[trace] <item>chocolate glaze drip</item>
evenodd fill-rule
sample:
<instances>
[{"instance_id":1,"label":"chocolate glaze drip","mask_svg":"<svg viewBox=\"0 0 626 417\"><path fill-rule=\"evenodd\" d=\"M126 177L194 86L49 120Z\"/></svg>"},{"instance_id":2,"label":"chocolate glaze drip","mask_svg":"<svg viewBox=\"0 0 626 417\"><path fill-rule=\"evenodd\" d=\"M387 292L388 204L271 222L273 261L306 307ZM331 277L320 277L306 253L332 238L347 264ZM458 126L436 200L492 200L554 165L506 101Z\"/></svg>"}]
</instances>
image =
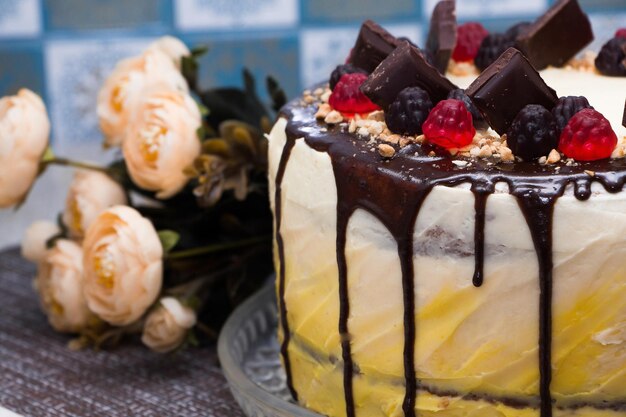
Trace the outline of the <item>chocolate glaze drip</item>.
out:
<instances>
[{"instance_id":1,"label":"chocolate glaze drip","mask_svg":"<svg viewBox=\"0 0 626 417\"><path fill-rule=\"evenodd\" d=\"M475 268L472 281L473 281L474 286L478 287L482 286L484 279L484 238L485 218L486 202L489 195L494 190L484 190L473 185L473 189L472 190L475 196L475 219L474 242L474 246Z\"/></svg>"},{"instance_id":2,"label":"chocolate glaze drip","mask_svg":"<svg viewBox=\"0 0 626 417\"><path fill-rule=\"evenodd\" d=\"M348 133L345 127L337 126L333 127L317 122L314 116L316 105L303 106L297 100L284 107L281 115L287 119L287 141L279 169L279 175L296 140L304 139L309 147L328 154L332 162L337 189L337 259L339 268L340 316L339 330L342 338L342 354L344 361L344 386L347 416L355 416L352 381L355 368L351 355L348 322L349 315L348 270L345 255L346 232L350 217L356 209L363 209L378 218L390 232L396 241L401 264L404 305L404 361L406 392L402 407L406 416L415 417L417 383L414 357L415 335L415 311L413 257L413 242L414 226L423 202L434 186L454 186L468 182L475 197L475 269L473 281L476 286L482 285L483 273L485 209L488 196L494 192L496 183L503 182L508 185L510 194L516 197L530 230L539 263L540 319L539 349L541 417L551 417L553 405L550 391L552 334L552 224L554 205L569 183L574 184L574 195L581 201L591 197L591 182L599 182L610 194L621 191L626 180L626 161L622 159L582 162L572 166L562 165L558 172L551 166L522 162L489 165L486 161L472 159L472 164L461 168L455 165L448 153L426 145L413 144L399 150L391 160L384 161L366 141ZM283 331L289 335L288 324L285 320L284 282L284 253L279 232L277 234L280 263L279 290ZM277 232L280 223L279 201L281 175L276 180ZM282 350L284 359L289 339L285 337ZM429 156L430 151L435 151L436 156Z\"/></svg>"},{"instance_id":3,"label":"chocolate glaze drip","mask_svg":"<svg viewBox=\"0 0 626 417\"><path fill-rule=\"evenodd\" d=\"M336 250L338 269L339 291L340 296L339 305L339 321L338 326L341 339L342 356L344 367L343 379L346 408L346 413L348 417L354 417L355 413L353 391L353 382L354 366L351 353L350 337L348 329L349 307L347 269L347 264L345 254L345 250L347 230L348 223L352 212L350 207L345 205L340 207L338 201L337 214L337 225Z\"/></svg>"},{"instance_id":4,"label":"chocolate glaze drip","mask_svg":"<svg viewBox=\"0 0 626 417\"><path fill-rule=\"evenodd\" d=\"M282 191L281 186L288 160L296 141L287 141L283 149L276 176L275 191L275 238L277 243L277 247L280 267L279 270L278 295L280 318L280 322L283 333L283 339L280 350L284 365L286 376L286 384L294 400L298 401L298 396L293 384L288 348L291 335L288 322L285 298L285 263L284 244L280 229L282 221Z\"/></svg>"}]
</instances>

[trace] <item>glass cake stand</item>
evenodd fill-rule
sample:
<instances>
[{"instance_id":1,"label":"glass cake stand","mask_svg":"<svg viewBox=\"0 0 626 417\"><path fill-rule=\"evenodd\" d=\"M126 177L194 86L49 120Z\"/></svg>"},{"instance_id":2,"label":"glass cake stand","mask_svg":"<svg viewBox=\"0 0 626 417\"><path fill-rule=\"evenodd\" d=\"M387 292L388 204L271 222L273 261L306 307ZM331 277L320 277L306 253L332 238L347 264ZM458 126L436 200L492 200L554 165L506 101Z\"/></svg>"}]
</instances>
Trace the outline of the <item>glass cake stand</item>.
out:
<instances>
[{"instance_id":1,"label":"glass cake stand","mask_svg":"<svg viewBox=\"0 0 626 417\"><path fill-rule=\"evenodd\" d=\"M278 322L274 285L268 285L237 308L224 325L218 341L218 354L224 373L234 397L247 416L254 417L322 417L322 415L306 409L293 402L286 386L286 377L279 358L279 345L276 335Z\"/></svg>"}]
</instances>

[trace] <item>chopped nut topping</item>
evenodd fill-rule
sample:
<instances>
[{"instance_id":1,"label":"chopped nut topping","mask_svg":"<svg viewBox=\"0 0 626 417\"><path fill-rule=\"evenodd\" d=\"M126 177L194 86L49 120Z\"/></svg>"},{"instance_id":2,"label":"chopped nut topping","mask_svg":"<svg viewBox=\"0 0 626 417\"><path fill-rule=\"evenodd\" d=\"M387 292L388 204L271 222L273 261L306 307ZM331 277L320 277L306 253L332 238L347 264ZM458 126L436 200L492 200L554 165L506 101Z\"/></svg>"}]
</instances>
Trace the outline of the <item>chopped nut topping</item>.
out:
<instances>
[{"instance_id":1,"label":"chopped nut topping","mask_svg":"<svg viewBox=\"0 0 626 417\"><path fill-rule=\"evenodd\" d=\"M393 157L395 153L395 149L391 146L387 144L379 144L378 146L378 150L379 154L385 158L389 158Z\"/></svg>"},{"instance_id":2,"label":"chopped nut topping","mask_svg":"<svg viewBox=\"0 0 626 417\"><path fill-rule=\"evenodd\" d=\"M555 149L552 149L547 158L546 162L549 164L553 164L558 162L561 160L561 156L559 152Z\"/></svg>"},{"instance_id":3,"label":"chopped nut topping","mask_svg":"<svg viewBox=\"0 0 626 417\"><path fill-rule=\"evenodd\" d=\"M591 177L594 177L595 176L595 172L590 170L585 170L584 172Z\"/></svg>"},{"instance_id":4,"label":"chopped nut topping","mask_svg":"<svg viewBox=\"0 0 626 417\"><path fill-rule=\"evenodd\" d=\"M538 161L539 163L540 164L545 165L547 161L547 157L545 156L541 156L543 157L540 157Z\"/></svg>"},{"instance_id":5,"label":"chopped nut topping","mask_svg":"<svg viewBox=\"0 0 626 417\"><path fill-rule=\"evenodd\" d=\"M319 106L318 110L315 115L316 119L325 119L327 116L332 110L332 109L329 104L325 103L323 103Z\"/></svg>"},{"instance_id":6,"label":"chopped nut topping","mask_svg":"<svg viewBox=\"0 0 626 417\"><path fill-rule=\"evenodd\" d=\"M343 121L343 117L340 112L339 112L335 110L331 110L326 116L324 120L326 123L331 124L337 124L342 122Z\"/></svg>"},{"instance_id":7,"label":"chopped nut topping","mask_svg":"<svg viewBox=\"0 0 626 417\"><path fill-rule=\"evenodd\" d=\"M321 96L320 98L322 102L327 103L329 100L329 98L332 93L333 92L329 89L327 89Z\"/></svg>"},{"instance_id":8,"label":"chopped nut topping","mask_svg":"<svg viewBox=\"0 0 626 417\"><path fill-rule=\"evenodd\" d=\"M452 163L457 166L460 167L466 167L469 163L467 161L463 160L453 160Z\"/></svg>"},{"instance_id":9,"label":"chopped nut topping","mask_svg":"<svg viewBox=\"0 0 626 417\"><path fill-rule=\"evenodd\" d=\"M502 161L509 162L514 161L514 156L511 150L503 144L503 145L500 146L499 151Z\"/></svg>"}]
</instances>

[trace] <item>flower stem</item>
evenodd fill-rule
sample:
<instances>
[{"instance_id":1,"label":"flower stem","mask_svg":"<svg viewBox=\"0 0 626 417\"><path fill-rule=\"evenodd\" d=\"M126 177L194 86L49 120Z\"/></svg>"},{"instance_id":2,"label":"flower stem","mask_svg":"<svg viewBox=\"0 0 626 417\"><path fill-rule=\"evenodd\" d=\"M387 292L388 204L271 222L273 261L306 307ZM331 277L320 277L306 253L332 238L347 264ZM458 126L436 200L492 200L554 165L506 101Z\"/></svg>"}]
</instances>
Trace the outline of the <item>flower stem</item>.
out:
<instances>
[{"instance_id":1,"label":"flower stem","mask_svg":"<svg viewBox=\"0 0 626 417\"><path fill-rule=\"evenodd\" d=\"M272 237L267 235L265 236L257 237L238 241L216 244L173 252L167 255L166 254L167 259L180 259L198 256L222 251L232 249L243 247L269 241Z\"/></svg>"},{"instance_id":2,"label":"flower stem","mask_svg":"<svg viewBox=\"0 0 626 417\"><path fill-rule=\"evenodd\" d=\"M105 167L101 166L79 161L71 160L67 158L58 157L54 157L41 163L47 165L57 165L68 166L77 168L91 170L106 173L110 171Z\"/></svg>"}]
</instances>

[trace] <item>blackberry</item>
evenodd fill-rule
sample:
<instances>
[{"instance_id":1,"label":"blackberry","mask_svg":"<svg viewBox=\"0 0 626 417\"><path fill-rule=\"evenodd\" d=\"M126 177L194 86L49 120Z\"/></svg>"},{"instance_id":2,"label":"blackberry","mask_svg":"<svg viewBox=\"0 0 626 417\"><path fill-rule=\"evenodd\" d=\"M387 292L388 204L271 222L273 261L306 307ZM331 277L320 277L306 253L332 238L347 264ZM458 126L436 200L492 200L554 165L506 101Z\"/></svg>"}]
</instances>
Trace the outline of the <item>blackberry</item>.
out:
<instances>
[{"instance_id":1,"label":"blackberry","mask_svg":"<svg viewBox=\"0 0 626 417\"><path fill-rule=\"evenodd\" d=\"M531 104L526 106L521 110L513 121L507 133L507 143L513 154L521 158L525 161L530 161L546 155L553 149L556 149L558 145L558 135L556 122L551 112L541 105Z\"/></svg>"},{"instance_id":2,"label":"blackberry","mask_svg":"<svg viewBox=\"0 0 626 417\"><path fill-rule=\"evenodd\" d=\"M473 120L473 124L476 129L486 129L490 126L488 124L480 112L473 103L470 98L466 95L464 90L459 88L460 89L455 89L450 92L447 97L449 99L455 99L463 102L468 111L471 113Z\"/></svg>"},{"instance_id":3,"label":"blackberry","mask_svg":"<svg viewBox=\"0 0 626 417\"><path fill-rule=\"evenodd\" d=\"M612 76L626 76L626 38L616 37L604 44L595 60L595 64L597 68L602 74Z\"/></svg>"},{"instance_id":4,"label":"blackberry","mask_svg":"<svg viewBox=\"0 0 626 417\"><path fill-rule=\"evenodd\" d=\"M351 64L345 64L343 65L339 65L335 68L331 74L329 82L331 91L333 90L343 75L347 74L356 73L361 73L367 75L369 75L367 71L363 69L357 67Z\"/></svg>"},{"instance_id":5,"label":"blackberry","mask_svg":"<svg viewBox=\"0 0 626 417\"><path fill-rule=\"evenodd\" d=\"M581 96L569 96L565 97L561 97L552 111L554 117L557 124L559 134L564 128L572 117L581 110L587 108L593 108L585 97Z\"/></svg>"},{"instance_id":6,"label":"blackberry","mask_svg":"<svg viewBox=\"0 0 626 417\"><path fill-rule=\"evenodd\" d=\"M518 38L517 37L521 35L530 27L531 23L529 22L521 22L516 24L511 27L505 32L505 36L507 36L510 40L514 41Z\"/></svg>"},{"instance_id":7,"label":"blackberry","mask_svg":"<svg viewBox=\"0 0 626 417\"><path fill-rule=\"evenodd\" d=\"M500 56L505 50L514 45L514 40L512 40L504 34L494 33L485 37L481 43L474 61L475 65L482 71L484 70Z\"/></svg>"},{"instance_id":8,"label":"blackberry","mask_svg":"<svg viewBox=\"0 0 626 417\"><path fill-rule=\"evenodd\" d=\"M433 104L427 92L419 87L407 87L401 91L385 113L385 121L389 130L397 134L410 135L418 135L422 133L422 125L427 118L433 106Z\"/></svg>"}]
</instances>

